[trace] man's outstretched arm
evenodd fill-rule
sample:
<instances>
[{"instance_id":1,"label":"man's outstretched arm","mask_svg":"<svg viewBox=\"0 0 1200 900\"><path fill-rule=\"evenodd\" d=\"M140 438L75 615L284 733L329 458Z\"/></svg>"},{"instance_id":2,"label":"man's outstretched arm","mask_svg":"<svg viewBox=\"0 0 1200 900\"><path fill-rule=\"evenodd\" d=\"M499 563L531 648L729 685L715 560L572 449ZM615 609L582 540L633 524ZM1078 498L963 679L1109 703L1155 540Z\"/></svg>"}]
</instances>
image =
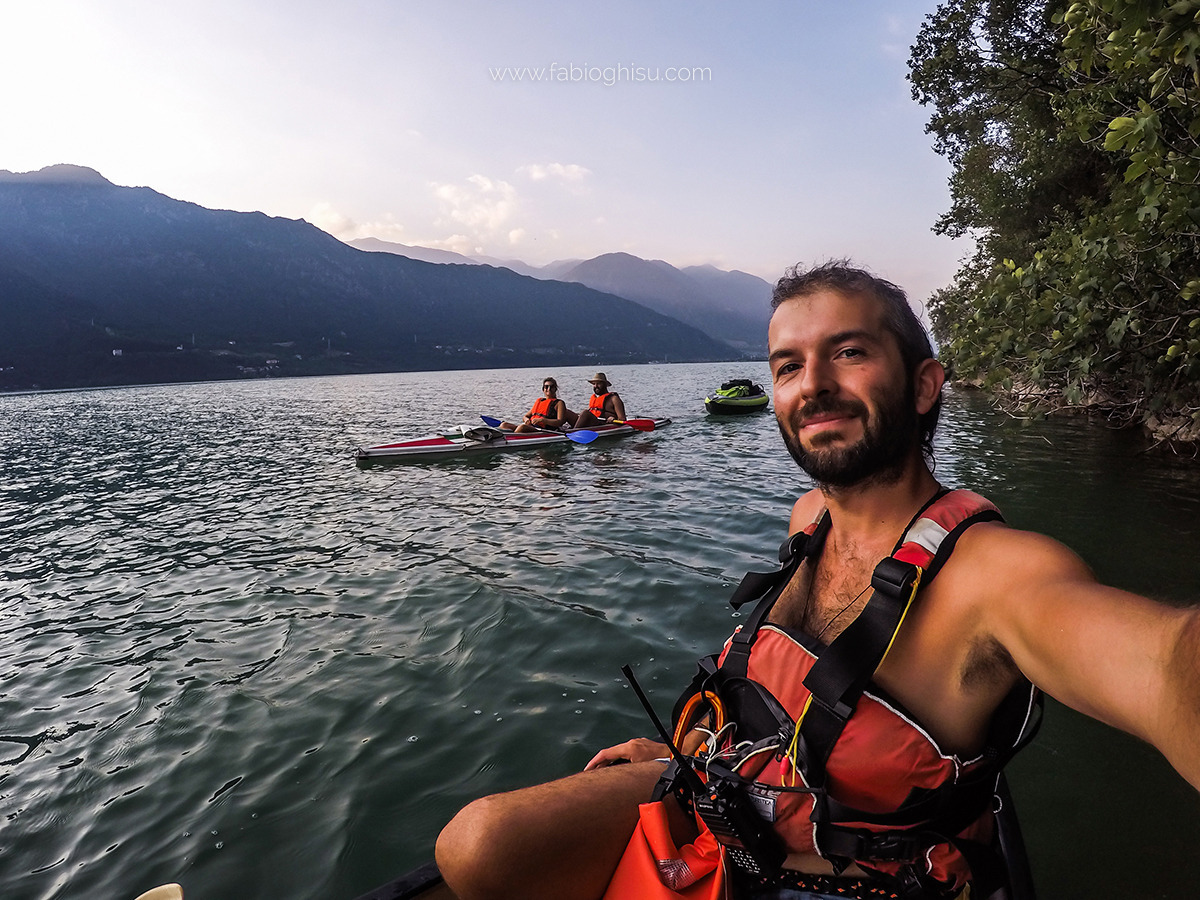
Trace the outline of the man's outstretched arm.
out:
<instances>
[{"instance_id":1,"label":"man's outstretched arm","mask_svg":"<svg viewBox=\"0 0 1200 900\"><path fill-rule=\"evenodd\" d=\"M1009 653L1017 667L1034 683L1064 704L1153 744L1194 788L1200 789L1200 608L1176 608L1098 583L1081 559L1059 543L1045 536L993 526L977 526L965 535L959 546L987 578L986 599L982 607L983 625Z\"/></svg>"}]
</instances>

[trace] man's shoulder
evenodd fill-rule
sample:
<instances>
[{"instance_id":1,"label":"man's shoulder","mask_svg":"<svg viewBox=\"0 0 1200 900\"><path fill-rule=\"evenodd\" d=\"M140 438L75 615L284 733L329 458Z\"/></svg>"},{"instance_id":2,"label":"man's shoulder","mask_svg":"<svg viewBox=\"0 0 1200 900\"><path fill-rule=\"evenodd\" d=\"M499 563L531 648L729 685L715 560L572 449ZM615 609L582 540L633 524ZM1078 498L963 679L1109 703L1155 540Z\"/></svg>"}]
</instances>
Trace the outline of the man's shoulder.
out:
<instances>
[{"instance_id":1,"label":"man's shoulder","mask_svg":"<svg viewBox=\"0 0 1200 900\"><path fill-rule=\"evenodd\" d=\"M820 491L814 489L802 494L794 503L791 515L789 533L795 533L803 529L817 519L825 507L825 500Z\"/></svg>"},{"instance_id":2,"label":"man's shoulder","mask_svg":"<svg viewBox=\"0 0 1200 900\"><path fill-rule=\"evenodd\" d=\"M1054 538L1037 532L1019 529L998 521L977 522L965 530L959 542L959 549L971 552L1008 555L1018 551L1032 553L1041 556L1067 556L1077 559L1073 551Z\"/></svg>"},{"instance_id":3,"label":"man's shoulder","mask_svg":"<svg viewBox=\"0 0 1200 900\"><path fill-rule=\"evenodd\" d=\"M1090 571L1080 557L1062 543L1044 534L1012 528L1000 522L980 522L969 527L959 538L940 578L950 581L957 574L982 587L986 585L999 590L1007 590L1032 580L1044 582L1065 579L1092 578Z\"/></svg>"}]
</instances>

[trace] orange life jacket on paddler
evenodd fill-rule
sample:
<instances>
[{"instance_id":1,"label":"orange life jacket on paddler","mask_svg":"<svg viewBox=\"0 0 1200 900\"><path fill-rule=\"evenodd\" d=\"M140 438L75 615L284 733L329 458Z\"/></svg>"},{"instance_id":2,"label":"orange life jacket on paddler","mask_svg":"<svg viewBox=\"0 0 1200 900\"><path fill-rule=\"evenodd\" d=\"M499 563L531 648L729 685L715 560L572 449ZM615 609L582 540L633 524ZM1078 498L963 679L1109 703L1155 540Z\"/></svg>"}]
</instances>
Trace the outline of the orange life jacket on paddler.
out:
<instances>
[{"instance_id":1,"label":"orange life jacket on paddler","mask_svg":"<svg viewBox=\"0 0 1200 900\"><path fill-rule=\"evenodd\" d=\"M537 399L534 403L529 414L531 418L539 416L549 418L556 418L553 414L554 407L560 402L558 398L549 398L543 397Z\"/></svg>"},{"instance_id":2,"label":"orange life jacket on paddler","mask_svg":"<svg viewBox=\"0 0 1200 900\"><path fill-rule=\"evenodd\" d=\"M603 417L605 414L604 404L606 399L610 396L609 391L602 394L593 394L589 401L588 410L598 417Z\"/></svg>"},{"instance_id":3,"label":"orange life jacket on paddler","mask_svg":"<svg viewBox=\"0 0 1200 900\"><path fill-rule=\"evenodd\" d=\"M870 680L919 592L935 577L965 529L976 522L1002 520L998 510L987 500L966 490L940 493L910 524L893 554L877 566L872 579L873 595L861 614L826 647L810 635L766 622L769 611L804 560L815 566L830 527L829 513L786 541L779 553L784 566L777 572L747 574L731 601L736 608L756 598L759 604L718 655L701 660L696 678L675 706L676 739L701 717L715 710L703 692L712 691L735 726L714 749L738 776L738 783L791 852L816 851L840 872L851 862L899 882L906 891L953 895L970 878L978 889L999 876L1000 861L990 847L993 795L1001 767L1037 732L1043 698L1024 678L994 713L985 747L973 760L943 751L912 714ZM787 787L808 788L809 792L788 792Z\"/></svg>"}]
</instances>

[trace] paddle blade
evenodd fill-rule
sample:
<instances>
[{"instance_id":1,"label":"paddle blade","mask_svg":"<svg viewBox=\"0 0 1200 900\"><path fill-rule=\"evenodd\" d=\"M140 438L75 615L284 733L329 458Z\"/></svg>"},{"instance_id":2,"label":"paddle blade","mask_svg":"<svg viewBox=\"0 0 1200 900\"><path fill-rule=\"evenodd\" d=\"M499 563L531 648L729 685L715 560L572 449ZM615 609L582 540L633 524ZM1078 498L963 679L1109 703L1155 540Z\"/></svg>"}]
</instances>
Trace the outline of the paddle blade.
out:
<instances>
[{"instance_id":1,"label":"paddle blade","mask_svg":"<svg viewBox=\"0 0 1200 900\"><path fill-rule=\"evenodd\" d=\"M652 432L655 428L655 422L651 419L634 419L616 423L617 424L623 424L633 428L641 432Z\"/></svg>"},{"instance_id":2,"label":"paddle blade","mask_svg":"<svg viewBox=\"0 0 1200 900\"><path fill-rule=\"evenodd\" d=\"M597 432L588 430L579 430L565 433L568 439L576 443L585 444L591 443L599 436Z\"/></svg>"},{"instance_id":3,"label":"paddle blade","mask_svg":"<svg viewBox=\"0 0 1200 900\"><path fill-rule=\"evenodd\" d=\"M502 420L490 416L482 415L479 417L489 426L494 428L498 427L502 424Z\"/></svg>"}]
</instances>

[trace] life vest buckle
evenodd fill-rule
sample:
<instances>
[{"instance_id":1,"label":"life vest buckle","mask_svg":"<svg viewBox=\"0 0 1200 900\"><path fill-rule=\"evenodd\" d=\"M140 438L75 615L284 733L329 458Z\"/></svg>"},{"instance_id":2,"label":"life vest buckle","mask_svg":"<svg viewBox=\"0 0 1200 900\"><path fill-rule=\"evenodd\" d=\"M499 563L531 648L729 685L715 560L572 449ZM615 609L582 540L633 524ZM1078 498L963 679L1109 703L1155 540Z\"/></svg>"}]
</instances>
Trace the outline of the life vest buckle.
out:
<instances>
[{"instance_id":1,"label":"life vest buckle","mask_svg":"<svg viewBox=\"0 0 1200 900\"><path fill-rule=\"evenodd\" d=\"M884 595L905 600L911 592L912 586L919 573L919 568L911 563L903 562L892 557L886 557L875 567L872 577L871 585L874 590Z\"/></svg>"},{"instance_id":2,"label":"life vest buckle","mask_svg":"<svg viewBox=\"0 0 1200 900\"><path fill-rule=\"evenodd\" d=\"M832 703L827 702L814 692L812 699L815 703L841 723L845 723L854 712L854 707L846 703L840 699L836 700Z\"/></svg>"},{"instance_id":3,"label":"life vest buckle","mask_svg":"<svg viewBox=\"0 0 1200 900\"><path fill-rule=\"evenodd\" d=\"M778 557L781 564L786 565L798 556L805 556L809 535L801 531L790 536L780 545Z\"/></svg>"},{"instance_id":4,"label":"life vest buckle","mask_svg":"<svg viewBox=\"0 0 1200 900\"><path fill-rule=\"evenodd\" d=\"M905 861L912 861L916 859L923 849L920 842L914 837L900 833L885 833L871 839L870 843L871 851L871 858L884 860Z\"/></svg>"},{"instance_id":5,"label":"life vest buckle","mask_svg":"<svg viewBox=\"0 0 1200 900\"><path fill-rule=\"evenodd\" d=\"M921 840L920 836L911 832L895 831L880 833L836 827L818 827L818 843L823 853L864 861L915 862L929 845L928 841Z\"/></svg>"}]
</instances>

